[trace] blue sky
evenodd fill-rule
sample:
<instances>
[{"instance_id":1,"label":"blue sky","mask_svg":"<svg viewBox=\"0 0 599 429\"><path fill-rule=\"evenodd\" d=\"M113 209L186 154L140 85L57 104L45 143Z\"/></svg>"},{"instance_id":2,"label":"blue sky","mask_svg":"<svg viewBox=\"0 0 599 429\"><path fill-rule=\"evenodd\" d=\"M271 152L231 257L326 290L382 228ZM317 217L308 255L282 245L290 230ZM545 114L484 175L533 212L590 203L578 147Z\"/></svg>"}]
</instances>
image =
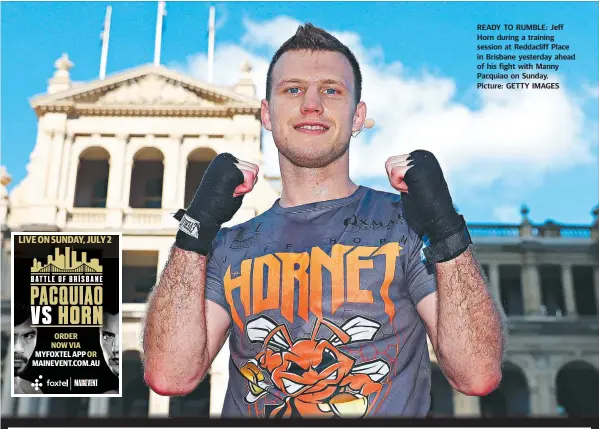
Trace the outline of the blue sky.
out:
<instances>
[{"instance_id":1,"label":"blue sky","mask_svg":"<svg viewBox=\"0 0 599 429\"><path fill-rule=\"evenodd\" d=\"M252 60L258 87L263 88L263 71L278 42L290 36L296 23L308 21L342 36L364 62L364 98L377 122L375 129L364 131L356 142L353 174L360 183L388 189L383 167L385 157L422 147L439 154L456 204L469 222L518 222L520 203L527 202L532 220L588 224L592 221L591 210L599 201L598 130L599 23L599 4L595 2L567 3L446 3L334 2L284 3L230 2L217 4L216 71L220 84L232 84L242 56ZM99 37L107 4L113 7L107 75L147 63L153 60L156 2L3 2L1 6L2 162L14 179L9 190L25 176L25 169L36 138L36 117L28 103L29 98L44 91L54 70L53 62L65 51L75 64L70 77L77 81L90 81L98 77L101 44ZM561 43L571 45L577 61L563 64L557 75L564 89L543 95L539 91L511 94L476 91L476 24L564 23L565 29L558 36ZM204 78L209 4L202 2L167 2L166 26L163 40L162 63L200 78ZM359 164L362 154L376 154L373 166ZM270 172L277 167L271 161Z\"/></svg>"}]
</instances>

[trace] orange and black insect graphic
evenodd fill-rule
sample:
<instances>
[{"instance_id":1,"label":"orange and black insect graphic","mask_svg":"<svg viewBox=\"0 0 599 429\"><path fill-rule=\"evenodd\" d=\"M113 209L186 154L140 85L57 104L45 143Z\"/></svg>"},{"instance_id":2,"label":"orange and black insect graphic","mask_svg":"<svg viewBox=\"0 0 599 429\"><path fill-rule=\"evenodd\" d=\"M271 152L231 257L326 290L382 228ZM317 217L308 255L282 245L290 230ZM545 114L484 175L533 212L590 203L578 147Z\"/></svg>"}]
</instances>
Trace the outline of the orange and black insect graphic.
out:
<instances>
[{"instance_id":1,"label":"orange and black insect graphic","mask_svg":"<svg viewBox=\"0 0 599 429\"><path fill-rule=\"evenodd\" d=\"M380 359L359 363L351 356L341 351L338 347L364 341L371 341L380 328L381 324L360 316L350 318L340 327L326 319L316 321L310 338L303 338L293 341L286 326L282 324L278 325L266 316L262 316L247 323L247 334L251 342L262 344L263 348L256 356L240 368L240 372L248 381L248 392L245 398L246 403L254 403L260 398L276 389L284 394L284 401L269 412L271 418L290 417L364 417L368 412L371 398L375 400L382 388L381 381L389 374L389 365ZM324 324L333 334L328 338L317 338L319 331Z\"/></svg>"}]
</instances>

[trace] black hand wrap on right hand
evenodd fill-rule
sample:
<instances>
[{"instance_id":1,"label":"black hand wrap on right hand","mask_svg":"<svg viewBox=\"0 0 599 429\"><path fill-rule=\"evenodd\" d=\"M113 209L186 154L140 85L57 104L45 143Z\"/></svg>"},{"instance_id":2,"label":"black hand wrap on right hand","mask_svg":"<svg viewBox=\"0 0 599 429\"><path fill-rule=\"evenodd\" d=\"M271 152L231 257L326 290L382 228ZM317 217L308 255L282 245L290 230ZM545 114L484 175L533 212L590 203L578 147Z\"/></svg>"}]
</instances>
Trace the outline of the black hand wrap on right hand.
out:
<instances>
[{"instance_id":1,"label":"black hand wrap on right hand","mask_svg":"<svg viewBox=\"0 0 599 429\"><path fill-rule=\"evenodd\" d=\"M174 216L180 223L176 237L175 246L185 250L194 251L203 255L208 255L212 249L212 243L223 223L231 220L242 204L243 196L233 197L235 189L244 182L244 175L234 163L239 160L229 153L223 153L216 156L208 167L198 188L187 210L180 209Z\"/></svg>"}]
</instances>

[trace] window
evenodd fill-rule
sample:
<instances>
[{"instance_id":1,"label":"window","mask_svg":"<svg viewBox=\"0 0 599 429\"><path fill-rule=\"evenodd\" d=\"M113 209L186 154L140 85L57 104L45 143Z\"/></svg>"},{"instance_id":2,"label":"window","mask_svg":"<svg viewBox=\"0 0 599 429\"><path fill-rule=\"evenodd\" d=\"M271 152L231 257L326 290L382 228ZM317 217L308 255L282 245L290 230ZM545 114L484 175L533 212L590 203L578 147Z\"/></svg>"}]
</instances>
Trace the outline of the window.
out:
<instances>
[{"instance_id":1,"label":"window","mask_svg":"<svg viewBox=\"0 0 599 429\"><path fill-rule=\"evenodd\" d=\"M560 316L566 314L565 303L563 292L562 279L562 267L558 265L541 264L539 267L539 272L541 287L541 292L542 304L546 310L546 314L550 316Z\"/></svg>"},{"instance_id":2,"label":"window","mask_svg":"<svg viewBox=\"0 0 599 429\"><path fill-rule=\"evenodd\" d=\"M524 308L521 273L522 269L520 265L499 265L499 283L501 303L507 316L524 315Z\"/></svg>"},{"instance_id":3,"label":"window","mask_svg":"<svg viewBox=\"0 0 599 429\"><path fill-rule=\"evenodd\" d=\"M573 283L577 313L584 316L598 314L597 307L597 297L595 296L594 271L594 267L590 266L573 266L572 271Z\"/></svg>"},{"instance_id":4,"label":"window","mask_svg":"<svg viewBox=\"0 0 599 429\"><path fill-rule=\"evenodd\" d=\"M161 208L162 198L162 190L163 182L162 178L158 178L154 179L149 179L146 183L144 197L144 208Z\"/></svg>"}]
</instances>

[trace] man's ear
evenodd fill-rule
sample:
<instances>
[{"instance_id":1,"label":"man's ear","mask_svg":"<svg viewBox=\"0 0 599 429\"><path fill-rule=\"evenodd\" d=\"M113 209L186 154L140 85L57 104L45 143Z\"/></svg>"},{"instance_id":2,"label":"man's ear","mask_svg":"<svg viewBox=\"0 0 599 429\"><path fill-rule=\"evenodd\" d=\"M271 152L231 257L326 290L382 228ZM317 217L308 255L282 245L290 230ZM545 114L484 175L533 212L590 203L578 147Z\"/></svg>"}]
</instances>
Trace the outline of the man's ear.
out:
<instances>
[{"instance_id":1,"label":"man's ear","mask_svg":"<svg viewBox=\"0 0 599 429\"><path fill-rule=\"evenodd\" d=\"M262 124L266 130L271 131L272 131L272 126L270 116L269 108L269 104L268 100L264 99L261 102L261 118Z\"/></svg>"},{"instance_id":2,"label":"man's ear","mask_svg":"<svg viewBox=\"0 0 599 429\"><path fill-rule=\"evenodd\" d=\"M363 126L366 119L367 109L366 104L362 101L357 105L353 120L352 129L352 133L359 131Z\"/></svg>"}]
</instances>

